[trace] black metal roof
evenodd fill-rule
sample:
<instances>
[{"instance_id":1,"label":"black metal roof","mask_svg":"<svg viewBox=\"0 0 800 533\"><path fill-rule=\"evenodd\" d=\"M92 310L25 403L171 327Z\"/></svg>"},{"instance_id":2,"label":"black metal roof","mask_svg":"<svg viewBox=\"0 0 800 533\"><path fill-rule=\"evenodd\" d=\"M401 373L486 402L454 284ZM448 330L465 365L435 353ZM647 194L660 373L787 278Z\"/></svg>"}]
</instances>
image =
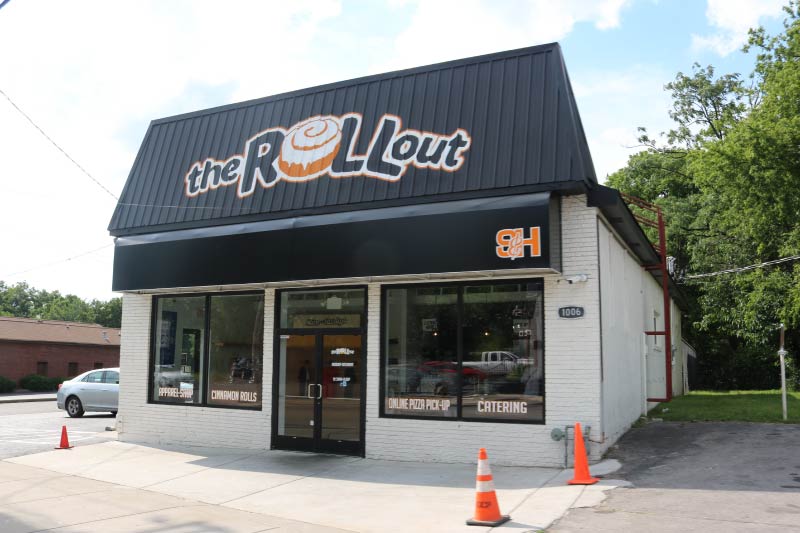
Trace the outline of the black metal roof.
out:
<instances>
[{"instance_id":1,"label":"black metal roof","mask_svg":"<svg viewBox=\"0 0 800 533\"><path fill-rule=\"evenodd\" d=\"M341 211L558 189L578 191L596 186L597 180L559 45L549 44L346 81L152 121L108 227L113 236ZM292 127L318 115L318 119L296 148L284 148L293 137ZM303 147L302 143L322 139L336 129L336 151Z\"/></svg>"}]
</instances>

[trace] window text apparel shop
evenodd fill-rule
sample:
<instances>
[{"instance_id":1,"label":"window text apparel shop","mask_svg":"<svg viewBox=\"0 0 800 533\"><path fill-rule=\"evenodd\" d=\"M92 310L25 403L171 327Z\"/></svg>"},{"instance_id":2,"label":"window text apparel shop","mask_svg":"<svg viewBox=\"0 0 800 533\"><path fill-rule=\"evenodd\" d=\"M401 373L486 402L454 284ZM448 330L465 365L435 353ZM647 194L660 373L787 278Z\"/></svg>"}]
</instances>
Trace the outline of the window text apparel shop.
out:
<instances>
[{"instance_id":1,"label":"window text apparel shop","mask_svg":"<svg viewBox=\"0 0 800 533\"><path fill-rule=\"evenodd\" d=\"M591 455L596 458L646 409L646 397L664 393L664 348L642 332L663 326L661 288L641 266L658 259L617 192L598 185L559 47L547 45L338 83L155 121L150 126L109 227L116 240L113 290L124 292L119 429L120 440L261 449L282 448L414 460L471 462L479 446L489 446L496 464L562 465L564 445L550 439L551 429L579 422L591 427Z\"/></svg>"}]
</instances>

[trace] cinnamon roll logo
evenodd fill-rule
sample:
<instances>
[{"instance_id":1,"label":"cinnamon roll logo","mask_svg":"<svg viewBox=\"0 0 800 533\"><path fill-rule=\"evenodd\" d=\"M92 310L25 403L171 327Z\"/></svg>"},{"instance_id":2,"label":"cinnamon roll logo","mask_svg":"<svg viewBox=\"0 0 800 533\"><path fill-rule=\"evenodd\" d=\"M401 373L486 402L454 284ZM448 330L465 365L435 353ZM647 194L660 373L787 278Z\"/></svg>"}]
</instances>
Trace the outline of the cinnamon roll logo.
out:
<instances>
[{"instance_id":1,"label":"cinnamon roll logo","mask_svg":"<svg viewBox=\"0 0 800 533\"><path fill-rule=\"evenodd\" d=\"M528 247L529 257L537 257L541 256L540 227L530 227L528 235L526 238L524 228L504 229L497 232L496 237L496 253L498 257L512 260L525 257L525 248Z\"/></svg>"},{"instance_id":2,"label":"cinnamon roll logo","mask_svg":"<svg viewBox=\"0 0 800 533\"><path fill-rule=\"evenodd\" d=\"M208 158L193 162L184 178L185 195L193 197L221 187L236 186L237 195L242 198L252 195L258 185L263 188L272 188L280 182L305 182L327 174L330 178L365 177L395 182L401 179L411 165L417 168L456 172L465 162L465 153L472 143L468 131L457 129L448 135L403 128L401 118L385 113L378 122L365 154L355 153L362 127L362 114L348 113L340 116L330 115L309 117L287 129L280 127L268 128L254 135L247 140L240 154L235 154L223 160Z\"/></svg>"}]
</instances>

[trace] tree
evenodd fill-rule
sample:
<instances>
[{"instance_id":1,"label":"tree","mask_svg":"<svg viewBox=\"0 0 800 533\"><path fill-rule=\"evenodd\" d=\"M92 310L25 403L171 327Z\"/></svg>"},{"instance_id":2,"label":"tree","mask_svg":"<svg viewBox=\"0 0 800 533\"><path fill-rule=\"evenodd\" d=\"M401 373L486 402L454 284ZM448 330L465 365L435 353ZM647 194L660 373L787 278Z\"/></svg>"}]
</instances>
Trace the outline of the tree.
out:
<instances>
[{"instance_id":1,"label":"tree","mask_svg":"<svg viewBox=\"0 0 800 533\"><path fill-rule=\"evenodd\" d=\"M738 74L727 74L714 78L715 72L713 66L701 67L698 63L694 63L692 68L694 73L691 77L679 72L675 80L664 87L671 92L673 100L673 109L668 113L678 127L669 132L668 139L671 144L679 143L688 148L694 147L708 139L722 140L732 125L739 121L746 112L749 93L744 87Z\"/></svg>"},{"instance_id":2,"label":"tree","mask_svg":"<svg viewBox=\"0 0 800 533\"><path fill-rule=\"evenodd\" d=\"M118 297L107 301L92 300L91 305L94 308L95 322L106 327L120 328L122 315L122 299Z\"/></svg>"},{"instance_id":3,"label":"tree","mask_svg":"<svg viewBox=\"0 0 800 533\"><path fill-rule=\"evenodd\" d=\"M97 323L106 327L120 328L122 309L120 298L114 298L108 301L93 300L89 302L85 301L74 295L63 296L57 291L50 292L33 288L23 282L10 286L0 280L0 316L6 316L92 323Z\"/></svg>"},{"instance_id":4,"label":"tree","mask_svg":"<svg viewBox=\"0 0 800 533\"><path fill-rule=\"evenodd\" d=\"M712 66L701 68L695 64L692 77L680 73L665 88L671 91L674 103L670 114L676 125L661 145L643 133L641 139L647 150L631 157L626 167L610 177L608 184L662 206L667 219L668 250L678 258L679 269L689 273L714 272L800 254L800 149L800 7L794 0L786 7L787 17L782 34L768 37L762 28L751 32L747 50L759 50L751 87L745 87L738 74L716 75ZM782 321L788 326L787 348L797 358L800 343L800 262L788 262L770 267L688 281L683 288L695 305L686 333L701 355L706 385L717 387L774 386L777 380L776 363L777 324Z\"/></svg>"}]
</instances>

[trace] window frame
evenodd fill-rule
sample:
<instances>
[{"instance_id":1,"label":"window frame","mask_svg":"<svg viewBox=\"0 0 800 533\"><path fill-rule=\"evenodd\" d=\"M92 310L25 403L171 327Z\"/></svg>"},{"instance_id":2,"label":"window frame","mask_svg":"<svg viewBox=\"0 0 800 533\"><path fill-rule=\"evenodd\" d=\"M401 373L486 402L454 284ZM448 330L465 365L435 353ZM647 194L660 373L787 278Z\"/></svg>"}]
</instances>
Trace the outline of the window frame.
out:
<instances>
[{"instance_id":1,"label":"window frame","mask_svg":"<svg viewBox=\"0 0 800 533\"><path fill-rule=\"evenodd\" d=\"M545 301L544 278L538 276L532 278L521 278L438 282L385 284L381 284L380 319L379 380L379 418L421 420L440 422L456 422L537 425L546 425L547 415L546 403L547 393L546 386L542 398L542 420L533 420L488 419L464 417L462 412L463 402L463 329L464 287L471 286L514 284L538 284L542 301L542 374L546 379L546 360ZM413 289L435 287L457 287L457 332L456 336L458 357L457 366L458 391L457 398L457 413L455 417L394 414L386 413L386 356L388 291L395 289Z\"/></svg>"},{"instance_id":2,"label":"window frame","mask_svg":"<svg viewBox=\"0 0 800 533\"><path fill-rule=\"evenodd\" d=\"M85 375L80 381L83 382L93 384L100 384L104 383L103 379L104 375L104 370L93 370ZM96 374L100 374L100 381L90 381L90 377Z\"/></svg>"},{"instance_id":3,"label":"window frame","mask_svg":"<svg viewBox=\"0 0 800 533\"><path fill-rule=\"evenodd\" d=\"M153 295L151 306L150 335L150 350L148 370L147 403L157 405L166 405L178 407L222 409L229 409L251 411L262 411L264 407L263 401L264 349L262 345L262 386L261 403L257 406L245 406L213 404L208 402L208 394L210 359L210 326L211 318L210 311L211 297L252 295L261 296L266 306L266 294L264 290L249 290L247 291L200 292L173 293ZM158 319L158 301L163 298L181 298L200 297L204 297L204 332L203 348L204 358L202 365L203 373L200 381L201 391L200 397L201 401L197 403L182 403L154 400L154 379L156 352L159 347L156 328ZM264 329L263 317L267 315L265 308L262 318L262 329Z\"/></svg>"},{"instance_id":4,"label":"window frame","mask_svg":"<svg viewBox=\"0 0 800 533\"><path fill-rule=\"evenodd\" d=\"M280 336L285 335L362 335L362 359L360 413L360 453L364 457L366 437L368 390L368 366L369 362L368 339L369 299L369 286L365 284L355 284L353 285L327 285L281 288L275 290L272 347L273 362L272 369L271 436L271 449L282 449L274 444L278 435L279 419L278 421L280 386L279 380L280 370ZM281 309L282 297L283 293L300 292L309 292L342 291L345 290L364 290L364 305L361 313L361 327L354 328L281 328Z\"/></svg>"}]
</instances>

